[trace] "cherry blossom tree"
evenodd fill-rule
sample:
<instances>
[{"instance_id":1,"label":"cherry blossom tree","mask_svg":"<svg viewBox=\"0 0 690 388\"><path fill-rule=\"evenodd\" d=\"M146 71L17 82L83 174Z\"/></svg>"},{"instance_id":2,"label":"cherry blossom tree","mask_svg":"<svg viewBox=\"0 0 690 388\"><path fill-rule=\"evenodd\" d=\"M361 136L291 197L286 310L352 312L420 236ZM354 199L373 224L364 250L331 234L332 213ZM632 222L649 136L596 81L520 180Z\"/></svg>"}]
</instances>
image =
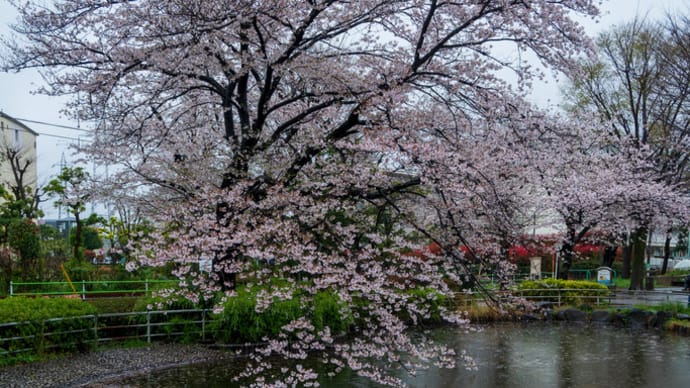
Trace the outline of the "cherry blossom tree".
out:
<instances>
[{"instance_id":1,"label":"cherry blossom tree","mask_svg":"<svg viewBox=\"0 0 690 388\"><path fill-rule=\"evenodd\" d=\"M598 58L582 62L582 72L573 72L572 85L568 92L571 108L580 111L587 111L602 118L615 136L632 138L640 147L650 147L647 154L662 178L671 185L687 184L688 136L688 103L690 99L687 66L687 28L683 18L671 16L665 23L653 23L638 17L632 21L613 28L600 35L597 40ZM666 225L658 225L667 235L667 244L670 243L672 227L682 220L677 220ZM623 276L627 277L629 273L629 255L625 255ZM640 225L640 233L646 235L648 226ZM664 270L670 254L667 249ZM641 278L639 273L633 277ZM633 234L639 233L632 229Z\"/></svg>"},{"instance_id":2,"label":"cherry blossom tree","mask_svg":"<svg viewBox=\"0 0 690 388\"><path fill-rule=\"evenodd\" d=\"M553 209L557 224L563 225L564 231L559 250L562 264L559 271L562 277L566 277L574 256L574 247L586 237L588 233L595 231L601 236L609 236L609 241L602 241L611 244L610 236L622 235L621 231L644 230L650 225L662 225L669 219L687 220L688 215L687 198L680 186L667 184L652 162L651 150L626 137L616 137L607 130L607 126L588 122L583 118L574 117L568 120L560 120L545 125L538 133L541 141L533 143L537 147L531 147L529 152L538 175L538 185L543 191L544 208ZM643 271L638 268L636 272L642 275Z\"/></svg>"},{"instance_id":3,"label":"cherry blossom tree","mask_svg":"<svg viewBox=\"0 0 690 388\"><path fill-rule=\"evenodd\" d=\"M237 285L251 282L268 285L274 277L289 281L289 290L269 286L256 303L259 312L299 290L306 300L324 290L334 293L357 314L351 342L335 342L329 328L317 331L308 319L309 313L285 326L280 336L266 339L268 346L253 354L246 375L260 384L312 383L317 375L298 363L286 371L272 368L268 356L277 355L300 360L310 351L335 353L323 359L337 370L346 366L383 384L402 383L384 372L380 365L413 369L430 361L448 367L457 359L442 347L413 341L405 329L429 316L428 304L410 297L409 291L422 286L444 296L451 292L448 284L461 282L464 267L479 254L462 255L458 246L485 242L498 270L502 268L501 254L522 222L526 188L519 187L521 163L500 140L513 127L525 127L520 94L545 70L530 65L521 53L530 51L547 69L562 70L589 44L581 27L569 18L574 13L597 15L591 0L377 1L193 1L101 2L73 0L46 6L39 2L14 2L22 17L14 28L20 37L5 39L4 69L40 68L48 81L43 93L74 96L66 113L94 123L94 142L84 151L96 163L123 166L113 176L112 196L122 187L136 193L159 228L147 249L139 250L139 265L162 265L172 261L190 299L207 298L222 290L231 298ZM420 257L405 253L423 248L432 239L443 250ZM518 75L517 86L503 80L506 69ZM403 237L410 229L423 234L425 242ZM212 259L212 272L199 271L198 262ZM463 321L447 310L442 314L451 322ZM393 234L387 214L397 220Z\"/></svg>"}]
</instances>

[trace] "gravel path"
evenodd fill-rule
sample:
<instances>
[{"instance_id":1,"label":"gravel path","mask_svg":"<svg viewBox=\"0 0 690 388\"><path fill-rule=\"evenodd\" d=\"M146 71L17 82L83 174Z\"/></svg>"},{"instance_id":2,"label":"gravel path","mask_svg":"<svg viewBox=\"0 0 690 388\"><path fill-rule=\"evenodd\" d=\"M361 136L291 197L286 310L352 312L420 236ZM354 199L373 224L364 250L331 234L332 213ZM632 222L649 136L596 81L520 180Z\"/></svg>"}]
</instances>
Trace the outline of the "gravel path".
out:
<instances>
[{"instance_id":1,"label":"gravel path","mask_svg":"<svg viewBox=\"0 0 690 388\"><path fill-rule=\"evenodd\" d=\"M154 344L148 347L121 349L112 349L69 356L57 359L7 367L0 367L0 387L31 387L117 387L117 384L107 383L118 377L146 373L152 370L206 361L228 359L233 357L233 353L228 351L216 350L200 345L160 344Z\"/></svg>"}]
</instances>

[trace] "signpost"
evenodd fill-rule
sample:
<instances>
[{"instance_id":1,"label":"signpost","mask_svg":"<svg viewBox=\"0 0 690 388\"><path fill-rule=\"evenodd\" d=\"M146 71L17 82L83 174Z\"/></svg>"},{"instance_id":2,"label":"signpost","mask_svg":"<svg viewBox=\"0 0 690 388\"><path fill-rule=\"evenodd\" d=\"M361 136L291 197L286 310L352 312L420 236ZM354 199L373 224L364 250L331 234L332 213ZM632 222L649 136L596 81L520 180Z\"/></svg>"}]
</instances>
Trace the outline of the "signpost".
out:
<instances>
[{"instance_id":1,"label":"signpost","mask_svg":"<svg viewBox=\"0 0 690 388\"><path fill-rule=\"evenodd\" d=\"M613 271L611 268L607 267L600 267L596 269L597 273L597 282L608 286L611 284L612 280L612 275Z\"/></svg>"}]
</instances>

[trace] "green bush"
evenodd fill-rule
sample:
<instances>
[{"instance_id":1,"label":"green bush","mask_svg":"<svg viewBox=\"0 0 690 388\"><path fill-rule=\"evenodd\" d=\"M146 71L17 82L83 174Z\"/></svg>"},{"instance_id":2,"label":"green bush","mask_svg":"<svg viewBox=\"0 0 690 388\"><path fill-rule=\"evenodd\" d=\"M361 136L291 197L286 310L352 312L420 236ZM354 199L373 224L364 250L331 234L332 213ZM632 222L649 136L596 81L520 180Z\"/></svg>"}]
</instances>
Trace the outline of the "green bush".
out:
<instances>
[{"instance_id":1,"label":"green bush","mask_svg":"<svg viewBox=\"0 0 690 388\"><path fill-rule=\"evenodd\" d=\"M287 300L276 300L265 310L258 314L256 310L258 289L249 290L245 289L240 289L235 296L229 298L224 304L223 312L213 320L211 327L217 339L226 343L256 343L266 336L277 336L283 326L302 316L304 311L298 298L294 298Z\"/></svg>"},{"instance_id":2,"label":"green bush","mask_svg":"<svg viewBox=\"0 0 690 388\"><path fill-rule=\"evenodd\" d=\"M604 297L608 295L610 291L605 285L590 281L569 280L555 279L547 279L543 280L534 280L522 282L517 288L515 295L527 298L532 301L538 301L559 302L563 304L578 305L592 302L597 297Z\"/></svg>"},{"instance_id":3,"label":"green bush","mask_svg":"<svg viewBox=\"0 0 690 388\"><path fill-rule=\"evenodd\" d=\"M211 327L217 339L222 342L239 344L260 342L265 337L274 337L282 332L282 327L303 316L310 318L315 330L319 331L328 326L332 334L342 334L348 331L353 321L352 315L347 307L334 293L327 291L322 291L313 296L296 293L292 295L292 299L282 300L274 299L270 305L260 313L256 311L257 299L260 288L238 290L237 295L227 299L223 306L223 311L212 320Z\"/></svg>"},{"instance_id":4,"label":"green bush","mask_svg":"<svg viewBox=\"0 0 690 388\"><path fill-rule=\"evenodd\" d=\"M316 294L313 299L312 322L317 331L321 331L326 327L330 328L331 333L336 334L346 333L354 321L352 314L348 306L339 299L335 293L328 291L323 291Z\"/></svg>"},{"instance_id":5,"label":"green bush","mask_svg":"<svg viewBox=\"0 0 690 388\"><path fill-rule=\"evenodd\" d=\"M668 302L655 305L635 305L634 307L638 309L646 310L651 311L663 311L671 314L676 317L679 314L690 314L690 307L687 306L686 303L676 302Z\"/></svg>"},{"instance_id":6,"label":"green bush","mask_svg":"<svg viewBox=\"0 0 690 388\"><path fill-rule=\"evenodd\" d=\"M449 301L446 296L431 288L416 288L405 291L406 294L410 296L408 302L411 302L420 307L428 309L428 314L424 314L424 316L418 316L419 321L427 323L440 323L444 320L441 316L441 307L447 305ZM409 311L404 311L402 318L404 320L410 320Z\"/></svg>"},{"instance_id":7,"label":"green bush","mask_svg":"<svg viewBox=\"0 0 690 388\"><path fill-rule=\"evenodd\" d=\"M22 279L26 280L34 278L40 273L39 269L40 265L39 255L41 250L40 231L39 227L30 220L26 219L15 219L9 225L7 231L7 239L9 246L15 249L20 254L20 266Z\"/></svg>"},{"instance_id":8,"label":"green bush","mask_svg":"<svg viewBox=\"0 0 690 388\"><path fill-rule=\"evenodd\" d=\"M173 289L169 296L163 297L158 293L164 289L169 290L171 284L156 284L149 296L140 297L133 303L131 311L141 312L152 311L148 316L144 314L127 318L128 324L144 324L148 322L154 324L151 333L154 337L188 343L201 339L201 326L198 322L201 318L198 312L188 312L179 310L196 310L210 307L210 303L201 303L197 304L180 295L179 290ZM157 310L176 311L168 313L158 313ZM112 322L118 318L111 318ZM144 334L142 330L140 335Z\"/></svg>"},{"instance_id":9,"label":"green bush","mask_svg":"<svg viewBox=\"0 0 690 388\"><path fill-rule=\"evenodd\" d=\"M94 320L82 317L95 314L96 310L93 306L78 300L59 298L54 299L13 297L0 301L0 346L0 364L8 364L36 356L40 357L49 352L66 352L89 349L95 345L93 328Z\"/></svg>"}]
</instances>

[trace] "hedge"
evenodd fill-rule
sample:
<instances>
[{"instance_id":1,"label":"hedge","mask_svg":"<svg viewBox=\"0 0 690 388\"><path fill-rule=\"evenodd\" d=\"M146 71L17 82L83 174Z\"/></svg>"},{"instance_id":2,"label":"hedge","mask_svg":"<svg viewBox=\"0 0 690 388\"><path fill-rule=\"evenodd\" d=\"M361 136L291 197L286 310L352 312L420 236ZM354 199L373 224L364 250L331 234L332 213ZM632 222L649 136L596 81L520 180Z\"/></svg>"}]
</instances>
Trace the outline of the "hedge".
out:
<instances>
[{"instance_id":1,"label":"hedge","mask_svg":"<svg viewBox=\"0 0 690 388\"><path fill-rule=\"evenodd\" d=\"M79 317L95 314L96 310L93 306L80 300L60 298L34 298L14 297L0 300L0 365L7 364L42 356L49 352L65 352L86 350L95 346L95 340L92 320Z\"/></svg>"},{"instance_id":2,"label":"hedge","mask_svg":"<svg viewBox=\"0 0 690 388\"><path fill-rule=\"evenodd\" d=\"M607 286L590 281L554 279L524 281L518 285L516 295L528 298L532 301L536 301L559 302L565 304L576 305L593 301L597 297L604 297L608 296L610 292Z\"/></svg>"}]
</instances>

